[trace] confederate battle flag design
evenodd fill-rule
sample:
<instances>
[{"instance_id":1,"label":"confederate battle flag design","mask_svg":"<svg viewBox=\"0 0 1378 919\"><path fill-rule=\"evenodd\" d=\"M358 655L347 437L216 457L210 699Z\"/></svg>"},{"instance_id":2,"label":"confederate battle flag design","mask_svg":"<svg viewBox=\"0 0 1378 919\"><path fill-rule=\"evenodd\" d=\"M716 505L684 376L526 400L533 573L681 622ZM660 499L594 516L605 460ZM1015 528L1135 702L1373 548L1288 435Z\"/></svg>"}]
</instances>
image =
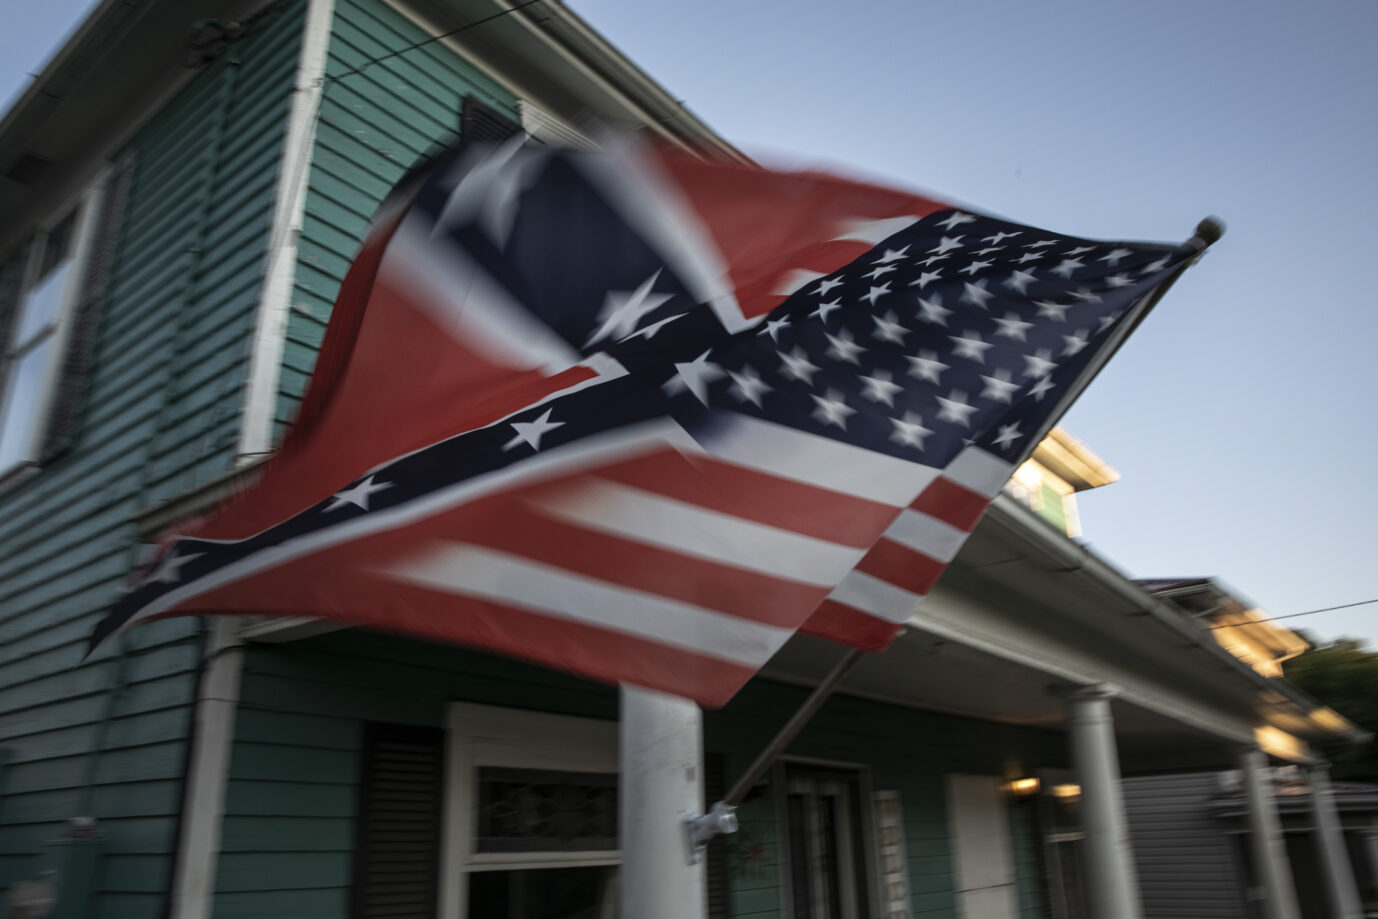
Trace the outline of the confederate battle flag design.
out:
<instances>
[{"instance_id":1,"label":"confederate battle flag design","mask_svg":"<svg viewBox=\"0 0 1378 919\"><path fill-rule=\"evenodd\" d=\"M871 650L883 648L912 614L1006 480L1141 312L1151 293L1198 252L1192 247L1089 241L1043 232L908 194L815 174L786 174L698 160L638 146L591 154L514 143L447 152L380 216L346 278L302 415L258 483L170 547L98 627L94 642L145 618L210 613L313 616L492 650L608 681L628 681L720 706L798 629Z\"/></svg>"}]
</instances>

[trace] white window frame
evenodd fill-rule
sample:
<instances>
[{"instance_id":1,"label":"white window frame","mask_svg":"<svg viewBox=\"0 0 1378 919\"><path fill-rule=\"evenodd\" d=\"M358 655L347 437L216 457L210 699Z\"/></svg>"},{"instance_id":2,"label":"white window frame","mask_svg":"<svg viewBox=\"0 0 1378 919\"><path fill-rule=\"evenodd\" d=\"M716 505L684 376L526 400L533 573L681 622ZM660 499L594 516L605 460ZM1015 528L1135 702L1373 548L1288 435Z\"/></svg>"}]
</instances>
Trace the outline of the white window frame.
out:
<instances>
[{"instance_id":1,"label":"white window frame","mask_svg":"<svg viewBox=\"0 0 1378 919\"><path fill-rule=\"evenodd\" d=\"M478 769L487 766L548 769L553 768L578 772L619 773L618 722L466 703L450 703L446 715L447 743L445 810L439 915L445 919L463 919L467 909L468 875L476 871L615 866L621 864L621 850L533 853L475 853Z\"/></svg>"},{"instance_id":2,"label":"white window frame","mask_svg":"<svg viewBox=\"0 0 1378 919\"><path fill-rule=\"evenodd\" d=\"M15 459L0 467L0 482L33 466L41 457L45 433L49 425L61 371L68 350L74 310L85 280L104 178L104 173L99 179L68 199L38 226L24 267L18 295L0 356L3 377L0 381L0 414L4 411L10 388L14 385L17 366L17 340L43 258L49 233L70 215L75 215L72 233L70 263L54 317L48 326L53 345L52 354L43 368L33 407L27 446Z\"/></svg>"}]
</instances>

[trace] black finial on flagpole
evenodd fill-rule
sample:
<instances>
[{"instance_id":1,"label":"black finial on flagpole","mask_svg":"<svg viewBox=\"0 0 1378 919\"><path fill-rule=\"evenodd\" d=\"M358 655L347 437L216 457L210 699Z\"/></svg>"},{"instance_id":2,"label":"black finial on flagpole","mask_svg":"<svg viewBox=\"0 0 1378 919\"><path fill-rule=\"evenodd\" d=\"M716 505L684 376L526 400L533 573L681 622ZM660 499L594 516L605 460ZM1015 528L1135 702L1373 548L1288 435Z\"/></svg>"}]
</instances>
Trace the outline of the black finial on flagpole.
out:
<instances>
[{"instance_id":1,"label":"black finial on flagpole","mask_svg":"<svg viewBox=\"0 0 1378 919\"><path fill-rule=\"evenodd\" d=\"M1199 221L1194 234L1186 243L1199 250L1203 250L1218 241L1223 235L1225 231L1225 224L1223 220L1215 216L1209 216Z\"/></svg>"}]
</instances>

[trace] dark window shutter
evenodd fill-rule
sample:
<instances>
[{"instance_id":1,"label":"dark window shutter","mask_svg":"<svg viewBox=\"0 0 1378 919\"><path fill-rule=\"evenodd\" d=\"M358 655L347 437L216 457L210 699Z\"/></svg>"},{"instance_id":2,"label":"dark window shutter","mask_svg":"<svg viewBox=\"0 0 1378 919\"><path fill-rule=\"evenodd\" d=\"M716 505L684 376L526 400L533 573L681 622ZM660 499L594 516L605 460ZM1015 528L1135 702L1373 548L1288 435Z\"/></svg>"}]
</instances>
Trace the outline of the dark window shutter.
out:
<instances>
[{"instance_id":1,"label":"dark window shutter","mask_svg":"<svg viewBox=\"0 0 1378 919\"><path fill-rule=\"evenodd\" d=\"M115 261L120 228L134 172L134 156L130 152L119 159L106 177L77 299L65 321L71 322L56 390L47 422L40 462L45 464L70 448L76 439L85 406L90 366L104 302Z\"/></svg>"},{"instance_id":2,"label":"dark window shutter","mask_svg":"<svg viewBox=\"0 0 1378 919\"><path fill-rule=\"evenodd\" d=\"M516 135L523 134L523 128L519 124L473 96L465 96L462 102L460 141L465 144L474 142L499 144Z\"/></svg>"},{"instance_id":3,"label":"dark window shutter","mask_svg":"<svg viewBox=\"0 0 1378 919\"><path fill-rule=\"evenodd\" d=\"M353 882L353 919L430 919L435 915L443 814L444 763L444 732L438 729L388 724L367 724L364 734L357 840Z\"/></svg>"},{"instance_id":4,"label":"dark window shutter","mask_svg":"<svg viewBox=\"0 0 1378 919\"><path fill-rule=\"evenodd\" d=\"M728 848L733 837L720 835L711 839L707 846L705 866L707 913L708 919L730 919L730 879L728 863ZM705 758L705 808L710 808L727 793L725 756L720 753L706 753Z\"/></svg>"}]
</instances>

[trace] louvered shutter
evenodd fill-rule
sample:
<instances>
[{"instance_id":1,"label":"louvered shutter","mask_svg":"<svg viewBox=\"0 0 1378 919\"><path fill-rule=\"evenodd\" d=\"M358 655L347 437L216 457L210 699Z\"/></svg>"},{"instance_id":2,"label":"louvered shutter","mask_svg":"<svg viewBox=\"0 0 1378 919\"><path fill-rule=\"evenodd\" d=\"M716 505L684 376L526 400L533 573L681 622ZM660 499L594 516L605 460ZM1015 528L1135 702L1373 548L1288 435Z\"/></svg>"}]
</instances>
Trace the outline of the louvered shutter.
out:
<instances>
[{"instance_id":1,"label":"louvered shutter","mask_svg":"<svg viewBox=\"0 0 1378 919\"><path fill-rule=\"evenodd\" d=\"M439 729L371 723L365 728L353 893L353 919L431 919L435 915L442 826L444 771L444 733Z\"/></svg>"},{"instance_id":2,"label":"louvered shutter","mask_svg":"<svg viewBox=\"0 0 1378 919\"><path fill-rule=\"evenodd\" d=\"M77 298L64 321L71 323L52 404L47 420L40 460L44 464L67 450L75 442L85 407L90 366L100 322L102 308L115 262L119 234L134 170L134 155L123 155L106 176Z\"/></svg>"},{"instance_id":3,"label":"louvered shutter","mask_svg":"<svg viewBox=\"0 0 1378 919\"><path fill-rule=\"evenodd\" d=\"M717 835L708 844L705 859L705 867L707 914L708 919L730 919L730 879L728 861L728 848L732 836ZM726 794L727 788L726 779L725 756L719 753L706 753L704 766L705 792L705 807L710 808Z\"/></svg>"},{"instance_id":4,"label":"louvered shutter","mask_svg":"<svg viewBox=\"0 0 1378 919\"><path fill-rule=\"evenodd\" d=\"M473 96L465 96L462 103L461 116L461 142L501 143L516 135L524 133L522 126Z\"/></svg>"}]
</instances>

